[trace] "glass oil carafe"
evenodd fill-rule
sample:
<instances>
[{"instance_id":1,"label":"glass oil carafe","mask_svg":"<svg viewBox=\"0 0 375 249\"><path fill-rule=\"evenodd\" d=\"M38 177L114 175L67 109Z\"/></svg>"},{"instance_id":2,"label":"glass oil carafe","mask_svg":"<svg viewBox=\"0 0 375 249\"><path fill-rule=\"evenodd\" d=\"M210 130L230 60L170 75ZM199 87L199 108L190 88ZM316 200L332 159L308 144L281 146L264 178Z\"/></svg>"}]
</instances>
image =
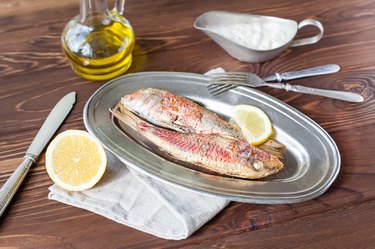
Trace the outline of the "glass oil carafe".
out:
<instances>
[{"instance_id":1,"label":"glass oil carafe","mask_svg":"<svg viewBox=\"0 0 375 249\"><path fill-rule=\"evenodd\" d=\"M80 0L80 14L68 22L62 34L62 48L64 53L70 61L73 70L84 78L90 80L107 80L120 75L126 72L132 63L132 53L135 41L133 30L129 22L123 16L125 0L117 0L113 9L109 10L105 0Z\"/></svg>"}]
</instances>

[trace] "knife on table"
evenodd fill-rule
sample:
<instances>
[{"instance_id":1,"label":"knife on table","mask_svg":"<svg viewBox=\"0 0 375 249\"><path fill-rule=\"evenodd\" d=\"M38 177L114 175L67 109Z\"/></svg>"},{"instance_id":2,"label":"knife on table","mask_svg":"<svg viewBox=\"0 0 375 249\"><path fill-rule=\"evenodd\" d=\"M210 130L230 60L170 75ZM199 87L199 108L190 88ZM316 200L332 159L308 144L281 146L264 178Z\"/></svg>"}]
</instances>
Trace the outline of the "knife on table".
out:
<instances>
[{"instance_id":1,"label":"knife on table","mask_svg":"<svg viewBox=\"0 0 375 249\"><path fill-rule=\"evenodd\" d=\"M52 110L48 116L29 147L24 157L23 161L16 169L5 183L0 190L0 218L3 213L8 205L27 174L32 164L36 162L37 159L43 150L57 130L70 112L75 102L76 98L76 92L71 92L63 97L55 106Z\"/></svg>"},{"instance_id":2,"label":"knife on table","mask_svg":"<svg viewBox=\"0 0 375 249\"><path fill-rule=\"evenodd\" d=\"M291 80L296 79L313 76L323 75L335 73L341 70L340 66L336 64L325 64L327 65L323 65L315 67L303 69L302 70L292 71L281 73L276 73L263 78L264 81L267 82L277 81L279 83L286 80ZM218 95L224 92L234 88L238 86L235 85L223 85L221 86L216 88L215 90L211 91L211 94L214 93L214 95Z\"/></svg>"}]
</instances>

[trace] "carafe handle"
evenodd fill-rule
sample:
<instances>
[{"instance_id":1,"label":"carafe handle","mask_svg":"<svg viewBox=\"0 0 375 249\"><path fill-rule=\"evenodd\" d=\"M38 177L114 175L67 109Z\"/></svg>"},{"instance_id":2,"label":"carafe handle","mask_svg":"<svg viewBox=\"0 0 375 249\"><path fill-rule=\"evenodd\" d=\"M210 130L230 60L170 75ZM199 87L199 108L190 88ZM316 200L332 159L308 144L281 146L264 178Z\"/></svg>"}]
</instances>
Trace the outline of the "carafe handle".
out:
<instances>
[{"instance_id":1,"label":"carafe handle","mask_svg":"<svg viewBox=\"0 0 375 249\"><path fill-rule=\"evenodd\" d=\"M123 15L125 8L125 0L116 0L114 6L114 10L119 14L123 16Z\"/></svg>"},{"instance_id":2,"label":"carafe handle","mask_svg":"<svg viewBox=\"0 0 375 249\"><path fill-rule=\"evenodd\" d=\"M298 24L298 29L299 31L302 27L307 26L309 25L314 26L319 30L319 33L316 35L308 38L304 38L296 40L295 40L291 43L290 47L302 46L304 45L313 44L319 41L323 35L324 31L324 29L322 25L319 21L312 19L305 19Z\"/></svg>"}]
</instances>

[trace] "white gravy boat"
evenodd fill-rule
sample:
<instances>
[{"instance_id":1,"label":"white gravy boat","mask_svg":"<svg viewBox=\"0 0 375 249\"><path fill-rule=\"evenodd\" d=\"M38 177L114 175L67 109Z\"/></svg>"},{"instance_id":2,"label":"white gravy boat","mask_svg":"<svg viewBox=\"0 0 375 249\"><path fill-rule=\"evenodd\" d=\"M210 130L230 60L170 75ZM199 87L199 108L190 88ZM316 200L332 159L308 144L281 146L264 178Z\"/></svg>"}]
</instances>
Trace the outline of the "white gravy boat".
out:
<instances>
[{"instance_id":1,"label":"white gravy boat","mask_svg":"<svg viewBox=\"0 0 375 249\"><path fill-rule=\"evenodd\" d=\"M298 23L292 20L274 17L222 11L211 11L205 13L198 17L194 23L194 27L202 31L211 38L229 54L233 57L241 61L254 63L267 61L274 58L289 47L293 47L311 44L318 42L323 35L324 29L322 25L319 21L311 19L306 19ZM247 47L238 43L238 42L222 35L217 32L218 28L222 30L231 25L241 23L250 24L255 22L262 23L266 25L271 25L276 28L281 30L285 36L284 42L275 48L267 49L263 49ZM309 25L316 27L320 32L316 35L308 38L294 39L299 29Z\"/></svg>"}]
</instances>

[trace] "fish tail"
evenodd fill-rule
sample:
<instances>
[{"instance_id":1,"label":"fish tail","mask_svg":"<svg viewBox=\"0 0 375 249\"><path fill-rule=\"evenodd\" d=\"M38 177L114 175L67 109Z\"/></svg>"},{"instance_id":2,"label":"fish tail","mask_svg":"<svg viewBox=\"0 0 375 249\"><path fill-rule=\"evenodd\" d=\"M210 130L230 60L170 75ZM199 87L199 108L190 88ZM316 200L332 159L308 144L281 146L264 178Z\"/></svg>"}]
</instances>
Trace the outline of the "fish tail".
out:
<instances>
[{"instance_id":1,"label":"fish tail","mask_svg":"<svg viewBox=\"0 0 375 249\"><path fill-rule=\"evenodd\" d=\"M110 112L118 119L134 130L137 131L138 131L138 125L141 120L134 114L125 108L120 104L118 104L112 109L110 109Z\"/></svg>"},{"instance_id":2,"label":"fish tail","mask_svg":"<svg viewBox=\"0 0 375 249\"><path fill-rule=\"evenodd\" d=\"M272 139L270 139L265 142L265 143L258 147L261 149L268 153L269 153L279 158L279 159L283 159L283 156L285 152L285 146L282 144Z\"/></svg>"}]
</instances>

